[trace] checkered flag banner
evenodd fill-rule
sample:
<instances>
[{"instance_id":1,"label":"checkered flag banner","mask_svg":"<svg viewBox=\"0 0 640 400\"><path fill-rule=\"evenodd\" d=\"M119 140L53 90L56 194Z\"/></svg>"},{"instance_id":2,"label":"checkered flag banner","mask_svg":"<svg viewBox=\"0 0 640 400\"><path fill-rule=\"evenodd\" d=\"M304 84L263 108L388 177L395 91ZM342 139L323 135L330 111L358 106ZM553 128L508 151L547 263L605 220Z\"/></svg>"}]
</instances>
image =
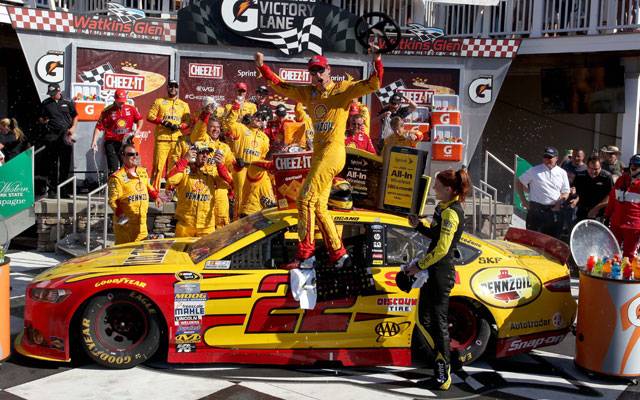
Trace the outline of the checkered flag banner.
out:
<instances>
[{"instance_id":1,"label":"checkered flag banner","mask_svg":"<svg viewBox=\"0 0 640 400\"><path fill-rule=\"evenodd\" d=\"M91 83L95 83L99 84L101 88L104 86L104 78L107 73L116 73L110 63L107 63L88 71L83 72L80 76L83 82Z\"/></svg>"},{"instance_id":2,"label":"checkered flag banner","mask_svg":"<svg viewBox=\"0 0 640 400\"><path fill-rule=\"evenodd\" d=\"M374 92L380 102L384 105L388 103L392 95L396 92L401 89L407 89L402 79L400 79L386 86L379 89L378 91Z\"/></svg>"},{"instance_id":3,"label":"checkered flag banner","mask_svg":"<svg viewBox=\"0 0 640 400\"><path fill-rule=\"evenodd\" d=\"M301 29L294 28L287 31L275 33L264 33L265 36L272 36L273 38L266 39L261 37L247 37L254 40L273 43L279 50L288 55L298 53L305 50L309 50L317 54L322 54L322 30L317 26L313 24L315 17L309 17L304 19Z\"/></svg>"}]
</instances>

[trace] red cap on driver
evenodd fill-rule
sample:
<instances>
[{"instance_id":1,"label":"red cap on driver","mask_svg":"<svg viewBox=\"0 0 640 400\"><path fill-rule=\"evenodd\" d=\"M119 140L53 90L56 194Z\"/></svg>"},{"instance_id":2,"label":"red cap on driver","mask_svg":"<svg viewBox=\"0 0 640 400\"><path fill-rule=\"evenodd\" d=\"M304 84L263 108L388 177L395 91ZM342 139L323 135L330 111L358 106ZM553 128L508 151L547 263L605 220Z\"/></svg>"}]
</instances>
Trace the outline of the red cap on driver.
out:
<instances>
[{"instance_id":1,"label":"red cap on driver","mask_svg":"<svg viewBox=\"0 0 640 400\"><path fill-rule=\"evenodd\" d=\"M328 65L326 58L320 55L314 55L313 57L309 59L308 64L308 69L317 68L326 68Z\"/></svg>"}]
</instances>

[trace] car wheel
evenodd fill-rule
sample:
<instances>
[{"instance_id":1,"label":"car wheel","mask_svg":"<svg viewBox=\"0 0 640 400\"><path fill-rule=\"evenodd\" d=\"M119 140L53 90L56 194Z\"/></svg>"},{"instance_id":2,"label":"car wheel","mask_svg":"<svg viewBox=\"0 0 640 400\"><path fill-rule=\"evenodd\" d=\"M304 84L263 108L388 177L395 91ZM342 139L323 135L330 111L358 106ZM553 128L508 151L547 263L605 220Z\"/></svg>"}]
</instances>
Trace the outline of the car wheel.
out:
<instances>
[{"instance_id":1,"label":"car wheel","mask_svg":"<svg viewBox=\"0 0 640 400\"><path fill-rule=\"evenodd\" d=\"M489 322L484 316L481 310L470 303L461 299L451 299L449 305L449 311L448 315L451 353L451 361L454 367L460 367L472 363L481 357L484 353L487 347L490 337L491 331Z\"/></svg>"},{"instance_id":2,"label":"car wheel","mask_svg":"<svg viewBox=\"0 0 640 400\"><path fill-rule=\"evenodd\" d=\"M80 332L82 347L91 359L100 364L112 368L122 369L131 368L147 360L154 355L159 346L161 334L160 324L158 318L159 310L151 300L137 291L123 292L114 291L100 294L90 299L81 313Z\"/></svg>"}]
</instances>

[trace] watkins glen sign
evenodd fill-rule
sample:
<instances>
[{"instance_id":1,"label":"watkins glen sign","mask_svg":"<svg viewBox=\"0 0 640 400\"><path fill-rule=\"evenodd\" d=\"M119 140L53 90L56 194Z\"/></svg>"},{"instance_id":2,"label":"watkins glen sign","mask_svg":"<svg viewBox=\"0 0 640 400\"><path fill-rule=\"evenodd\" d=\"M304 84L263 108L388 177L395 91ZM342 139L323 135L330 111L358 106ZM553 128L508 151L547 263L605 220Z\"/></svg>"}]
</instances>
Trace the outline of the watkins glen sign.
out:
<instances>
[{"instance_id":1,"label":"watkins glen sign","mask_svg":"<svg viewBox=\"0 0 640 400\"><path fill-rule=\"evenodd\" d=\"M364 49L356 40L354 28L358 17L345 10L327 3L313 0L202 0L193 3L178 12L177 42L248 47L275 47L285 54L292 55L308 50L317 54L324 52L352 52L364 53Z\"/></svg>"}]
</instances>

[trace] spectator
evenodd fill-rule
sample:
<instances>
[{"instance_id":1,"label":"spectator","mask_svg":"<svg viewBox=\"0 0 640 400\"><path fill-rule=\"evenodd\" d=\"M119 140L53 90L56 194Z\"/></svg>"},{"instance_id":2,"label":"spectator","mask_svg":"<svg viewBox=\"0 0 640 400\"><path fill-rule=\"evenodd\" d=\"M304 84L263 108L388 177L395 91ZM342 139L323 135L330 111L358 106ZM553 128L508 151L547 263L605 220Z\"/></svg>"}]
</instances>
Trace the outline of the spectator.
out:
<instances>
[{"instance_id":1,"label":"spectator","mask_svg":"<svg viewBox=\"0 0 640 400\"><path fill-rule=\"evenodd\" d=\"M613 182L611 174L601 168L601 162L597 156L593 156L588 159L586 164L588 173L579 175L575 178L573 185L575 188L579 199L577 213L577 222L581 221L588 218L593 219L604 215L604 210L607 205L609 194L613 187Z\"/></svg>"},{"instance_id":2,"label":"spectator","mask_svg":"<svg viewBox=\"0 0 640 400\"><path fill-rule=\"evenodd\" d=\"M423 139L423 133L417 130L404 131L404 121L399 115L392 118L390 125L394 133L385 139L383 149L381 154L384 157L387 148L393 146L403 146L416 148L418 143Z\"/></svg>"},{"instance_id":3,"label":"spectator","mask_svg":"<svg viewBox=\"0 0 640 400\"><path fill-rule=\"evenodd\" d=\"M566 227L567 233L567 239L576 221L578 197L575 189L572 184L576 176L586 173L586 166L584 162L585 155L583 149L576 149L570 158L565 161L561 166L567 173L570 186L570 196L562 205L559 214L559 226L561 236L564 236L564 230Z\"/></svg>"},{"instance_id":4,"label":"spectator","mask_svg":"<svg viewBox=\"0 0 640 400\"><path fill-rule=\"evenodd\" d=\"M273 152L279 152L284 151L288 144L289 144L286 137L285 130L286 125L294 121L287 118L287 108L283 103L276 106L274 119L267 122L267 128L263 131L269 139L270 149ZM301 139L301 145L304 146L305 140Z\"/></svg>"},{"instance_id":5,"label":"spectator","mask_svg":"<svg viewBox=\"0 0 640 400\"><path fill-rule=\"evenodd\" d=\"M618 147L614 146L608 146L604 153L605 153L605 160L602 164L602 168L612 174L614 182L621 176L625 167L624 163L617 158L621 153Z\"/></svg>"},{"instance_id":6,"label":"spectator","mask_svg":"<svg viewBox=\"0 0 640 400\"><path fill-rule=\"evenodd\" d=\"M533 167L524 172L516 182L516 189L521 199L523 207L527 210L526 225L527 229L543 233L557 238L559 234L558 223L558 212L562 203L569 198L570 188L566 171L557 166L558 152L554 147L548 147L544 150L543 163ZM524 195L524 188L529 190L531 202L527 201Z\"/></svg>"},{"instance_id":7,"label":"spectator","mask_svg":"<svg viewBox=\"0 0 640 400\"><path fill-rule=\"evenodd\" d=\"M181 130L187 129L191 124L191 117L189 105L178 98L178 94L179 86L177 81L173 80L169 80L167 84L167 97L156 99L149 110L146 120L157 125L154 130L154 157L151 178L152 184L155 190L159 190L161 182L170 153L175 146L182 134Z\"/></svg>"},{"instance_id":8,"label":"spectator","mask_svg":"<svg viewBox=\"0 0 640 400\"><path fill-rule=\"evenodd\" d=\"M115 245L120 244L145 240L148 236L146 220L149 202L149 198L155 201L157 207L161 207L162 201L150 183L146 168L138 166L138 154L134 145L126 142L119 150L123 165L117 172L111 175L108 180L109 192L109 204L114 214L114 225Z\"/></svg>"},{"instance_id":9,"label":"spectator","mask_svg":"<svg viewBox=\"0 0 640 400\"><path fill-rule=\"evenodd\" d=\"M354 147L371 153L377 155L376 151L369 137L364 132L364 119L362 115L358 114L353 114L349 116L348 127L345 136L345 145L348 147Z\"/></svg>"},{"instance_id":10,"label":"spectator","mask_svg":"<svg viewBox=\"0 0 640 400\"><path fill-rule=\"evenodd\" d=\"M0 120L0 150L4 156L2 160L3 164L9 161L18 155L28 147L27 139L21 129L19 128L17 120L14 118L5 118Z\"/></svg>"},{"instance_id":11,"label":"spectator","mask_svg":"<svg viewBox=\"0 0 640 400\"><path fill-rule=\"evenodd\" d=\"M271 121L273 118L273 112L271 108L267 103L268 97L268 88L265 86L259 86L256 90L256 94L253 102L256 104L257 110L261 112L267 116L267 121Z\"/></svg>"},{"instance_id":12,"label":"spectator","mask_svg":"<svg viewBox=\"0 0 640 400\"><path fill-rule=\"evenodd\" d=\"M623 249L623 256L631 258L636 256L636 252L640 235L640 154L636 154L630 158L629 172L624 172L619 179L615 182L614 189L610 192L607 206L605 212L605 216L610 217L610 229Z\"/></svg>"},{"instance_id":13,"label":"spectator","mask_svg":"<svg viewBox=\"0 0 640 400\"><path fill-rule=\"evenodd\" d=\"M307 150L313 150L313 143L314 135L313 122L305 110L303 104L297 101L294 109L295 117L295 121L304 123L305 128L306 146Z\"/></svg>"},{"instance_id":14,"label":"spectator","mask_svg":"<svg viewBox=\"0 0 640 400\"><path fill-rule=\"evenodd\" d=\"M273 207L276 205L276 198L273 190L272 177L270 172L273 166L271 161L258 160L251 163L247 168L246 178L243 190L243 196L239 213L240 218L254 213L266 208Z\"/></svg>"},{"instance_id":15,"label":"spectator","mask_svg":"<svg viewBox=\"0 0 640 400\"><path fill-rule=\"evenodd\" d=\"M405 96L395 92L391 97L387 106L380 110L372 121L372 124L380 123L380 131L378 139L378 148L382 149L385 139L393 133L390 123L392 118L397 116L403 119L417 108L417 104ZM401 106L402 100L408 102L408 106Z\"/></svg>"},{"instance_id":16,"label":"spectator","mask_svg":"<svg viewBox=\"0 0 640 400\"><path fill-rule=\"evenodd\" d=\"M175 237L201 237L215 231L215 192L218 187L229 189L232 185L232 181L224 164L224 157L222 153L218 153L213 157L216 168L207 168L208 155L214 150L203 142L196 142L192 148L188 151L186 157L176 163L176 167L167 174L167 184L171 185L176 187L178 201L175 213L178 222L176 226Z\"/></svg>"},{"instance_id":17,"label":"spectator","mask_svg":"<svg viewBox=\"0 0 640 400\"><path fill-rule=\"evenodd\" d=\"M607 146L603 146L599 149L598 154L599 158L602 165L605 161L607 161L607 157L606 153L607 149Z\"/></svg>"},{"instance_id":18,"label":"spectator","mask_svg":"<svg viewBox=\"0 0 640 400\"><path fill-rule=\"evenodd\" d=\"M45 125L45 161L42 163L48 168L47 175L47 185L49 197L55 197L57 192L57 185L62 182L68 179L72 161L73 147L65 144L64 140L65 136L73 137L77 125L78 119L77 111L73 102L62 98L60 87L56 82L48 86L48 93L49 97L42 102L42 109L39 123ZM65 188L62 193L63 197L68 197L68 190ZM67 139L67 142L71 144L71 140Z\"/></svg>"},{"instance_id":19,"label":"spectator","mask_svg":"<svg viewBox=\"0 0 640 400\"><path fill-rule=\"evenodd\" d=\"M368 136L370 136L370 126L371 120L370 111L368 107L364 104L358 101L358 99L353 99L350 108L350 115L359 114L362 116L364 125L364 133Z\"/></svg>"},{"instance_id":20,"label":"spectator","mask_svg":"<svg viewBox=\"0 0 640 400\"><path fill-rule=\"evenodd\" d=\"M573 151L571 158L562 163L561 168L567 172L568 179L571 185L576 176L586 173L586 164L584 163L585 155L584 151L581 149L577 149Z\"/></svg>"},{"instance_id":21,"label":"spectator","mask_svg":"<svg viewBox=\"0 0 640 400\"><path fill-rule=\"evenodd\" d=\"M114 103L103 110L97 122L94 132L91 147L95 153L98 151L97 141L101 130L105 133L104 140L104 145L109 173L111 174L118 170L122 164L118 154L123 143L129 143L134 137L138 137L143 125L143 117L135 106L127 104L127 97L126 93L122 88L115 91ZM135 132L132 133L134 123L136 126Z\"/></svg>"}]
</instances>

